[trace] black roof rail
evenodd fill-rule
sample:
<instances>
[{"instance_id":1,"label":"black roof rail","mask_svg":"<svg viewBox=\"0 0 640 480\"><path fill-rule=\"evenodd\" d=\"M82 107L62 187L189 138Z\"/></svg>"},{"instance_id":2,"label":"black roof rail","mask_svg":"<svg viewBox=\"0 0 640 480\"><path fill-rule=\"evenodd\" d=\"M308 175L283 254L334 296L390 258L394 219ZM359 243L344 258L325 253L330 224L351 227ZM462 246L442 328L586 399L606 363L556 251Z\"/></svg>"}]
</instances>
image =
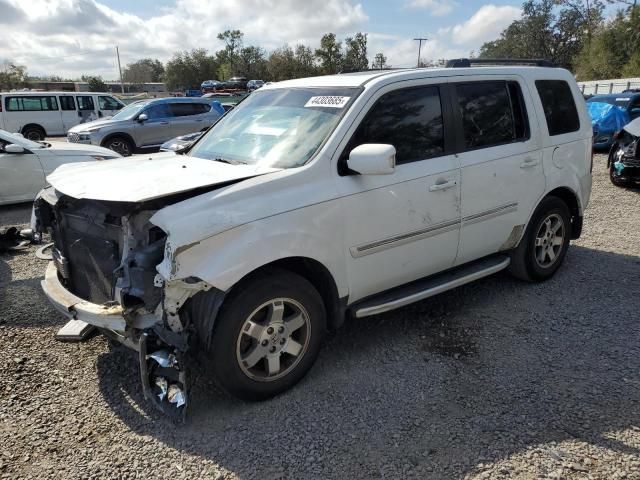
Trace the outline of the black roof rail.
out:
<instances>
[{"instance_id":1,"label":"black roof rail","mask_svg":"<svg viewBox=\"0 0 640 480\"><path fill-rule=\"evenodd\" d=\"M504 65L530 66L547 67L556 67L557 65L551 61L546 59L510 59L476 58L468 59L470 58L461 58L457 59L452 59L447 61L445 65L446 68L468 68L477 65L497 65L495 66Z\"/></svg>"}]
</instances>

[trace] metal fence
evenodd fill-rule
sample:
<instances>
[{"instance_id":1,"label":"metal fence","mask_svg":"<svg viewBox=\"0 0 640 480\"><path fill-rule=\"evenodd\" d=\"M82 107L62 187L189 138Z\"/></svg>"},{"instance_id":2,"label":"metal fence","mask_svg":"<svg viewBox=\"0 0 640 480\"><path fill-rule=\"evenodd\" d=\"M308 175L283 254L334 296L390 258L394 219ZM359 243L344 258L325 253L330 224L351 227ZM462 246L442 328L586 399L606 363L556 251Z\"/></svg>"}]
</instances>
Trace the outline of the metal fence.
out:
<instances>
[{"instance_id":1,"label":"metal fence","mask_svg":"<svg viewBox=\"0 0 640 480\"><path fill-rule=\"evenodd\" d=\"M613 79L581 82L577 82L583 94L588 95L603 94L616 93L620 93L626 90L636 89L640 89L640 78L636 77L637 78Z\"/></svg>"}]
</instances>

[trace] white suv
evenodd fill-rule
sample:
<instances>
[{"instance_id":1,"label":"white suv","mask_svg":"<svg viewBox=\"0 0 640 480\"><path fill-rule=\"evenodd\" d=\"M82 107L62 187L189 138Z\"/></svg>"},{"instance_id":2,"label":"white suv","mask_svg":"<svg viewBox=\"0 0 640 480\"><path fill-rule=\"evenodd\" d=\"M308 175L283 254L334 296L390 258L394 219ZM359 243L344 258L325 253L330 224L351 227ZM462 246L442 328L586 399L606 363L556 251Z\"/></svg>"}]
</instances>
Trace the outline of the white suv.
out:
<instances>
[{"instance_id":1,"label":"white suv","mask_svg":"<svg viewBox=\"0 0 640 480\"><path fill-rule=\"evenodd\" d=\"M507 268L519 278L536 282L550 278L561 265L571 239L578 238L591 188L591 124L580 91L570 73L563 69L531 67L481 67L379 71L293 80L265 86L248 97L186 151L82 165L64 165L47 178L52 187L44 190L35 205L38 228L50 230L55 242L54 257L42 285L51 302L65 315L90 323L139 352L145 394L167 411L183 410L188 367L197 356L227 391L246 399L265 399L289 388L304 376L315 360L325 331L340 326L348 312L360 318L395 309Z\"/></svg>"}]
</instances>

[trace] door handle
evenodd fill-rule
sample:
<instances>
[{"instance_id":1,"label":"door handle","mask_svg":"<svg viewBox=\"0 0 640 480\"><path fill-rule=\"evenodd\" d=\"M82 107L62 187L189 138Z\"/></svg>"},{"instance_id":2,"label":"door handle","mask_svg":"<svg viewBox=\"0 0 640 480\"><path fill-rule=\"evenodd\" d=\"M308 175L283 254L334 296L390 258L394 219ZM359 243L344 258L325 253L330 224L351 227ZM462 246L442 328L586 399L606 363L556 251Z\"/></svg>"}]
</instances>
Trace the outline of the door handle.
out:
<instances>
[{"instance_id":1,"label":"door handle","mask_svg":"<svg viewBox=\"0 0 640 480\"><path fill-rule=\"evenodd\" d=\"M160 125L167 125L170 123L167 121L162 121L158 123L160 123Z\"/></svg>"},{"instance_id":2,"label":"door handle","mask_svg":"<svg viewBox=\"0 0 640 480\"><path fill-rule=\"evenodd\" d=\"M436 181L437 182L428 188L430 192L446 190L447 189L453 187L457 185L457 182L454 180L440 179Z\"/></svg>"},{"instance_id":3,"label":"door handle","mask_svg":"<svg viewBox=\"0 0 640 480\"><path fill-rule=\"evenodd\" d=\"M520 164L520 168L525 169L534 167L538 165L539 163L538 159L532 158L527 158Z\"/></svg>"}]
</instances>

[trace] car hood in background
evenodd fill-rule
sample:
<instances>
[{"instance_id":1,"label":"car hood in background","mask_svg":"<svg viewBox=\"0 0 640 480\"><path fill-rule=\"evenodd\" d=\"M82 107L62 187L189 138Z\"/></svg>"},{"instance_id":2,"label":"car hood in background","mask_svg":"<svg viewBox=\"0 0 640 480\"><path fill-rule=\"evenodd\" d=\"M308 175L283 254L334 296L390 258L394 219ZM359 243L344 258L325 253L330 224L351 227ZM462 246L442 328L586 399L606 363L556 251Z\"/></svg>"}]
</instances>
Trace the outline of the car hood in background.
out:
<instances>
[{"instance_id":1,"label":"car hood in background","mask_svg":"<svg viewBox=\"0 0 640 480\"><path fill-rule=\"evenodd\" d=\"M79 124L69 129L69 132L76 133L84 132L91 129L95 129L108 126L112 126L119 123L125 123L133 121L131 120L114 120L110 117L111 118L104 118L92 121Z\"/></svg>"},{"instance_id":2,"label":"car hood in background","mask_svg":"<svg viewBox=\"0 0 640 480\"><path fill-rule=\"evenodd\" d=\"M80 199L127 202L141 202L199 188L213 186L277 171L280 169L250 165L234 165L187 156L180 156L171 152L152 155L142 155L103 162L82 162L62 165L46 178L48 183L61 193Z\"/></svg>"},{"instance_id":3,"label":"car hood in background","mask_svg":"<svg viewBox=\"0 0 640 480\"><path fill-rule=\"evenodd\" d=\"M38 150L38 153L46 151L58 156L84 156L91 155L102 156L108 158L117 158L122 156L114 151L106 148L87 144L82 144L66 142L51 142L51 147Z\"/></svg>"},{"instance_id":4,"label":"car hood in background","mask_svg":"<svg viewBox=\"0 0 640 480\"><path fill-rule=\"evenodd\" d=\"M640 118L636 118L624 126L624 130L628 132L630 134L637 137L640 137Z\"/></svg>"}]
</instances>

